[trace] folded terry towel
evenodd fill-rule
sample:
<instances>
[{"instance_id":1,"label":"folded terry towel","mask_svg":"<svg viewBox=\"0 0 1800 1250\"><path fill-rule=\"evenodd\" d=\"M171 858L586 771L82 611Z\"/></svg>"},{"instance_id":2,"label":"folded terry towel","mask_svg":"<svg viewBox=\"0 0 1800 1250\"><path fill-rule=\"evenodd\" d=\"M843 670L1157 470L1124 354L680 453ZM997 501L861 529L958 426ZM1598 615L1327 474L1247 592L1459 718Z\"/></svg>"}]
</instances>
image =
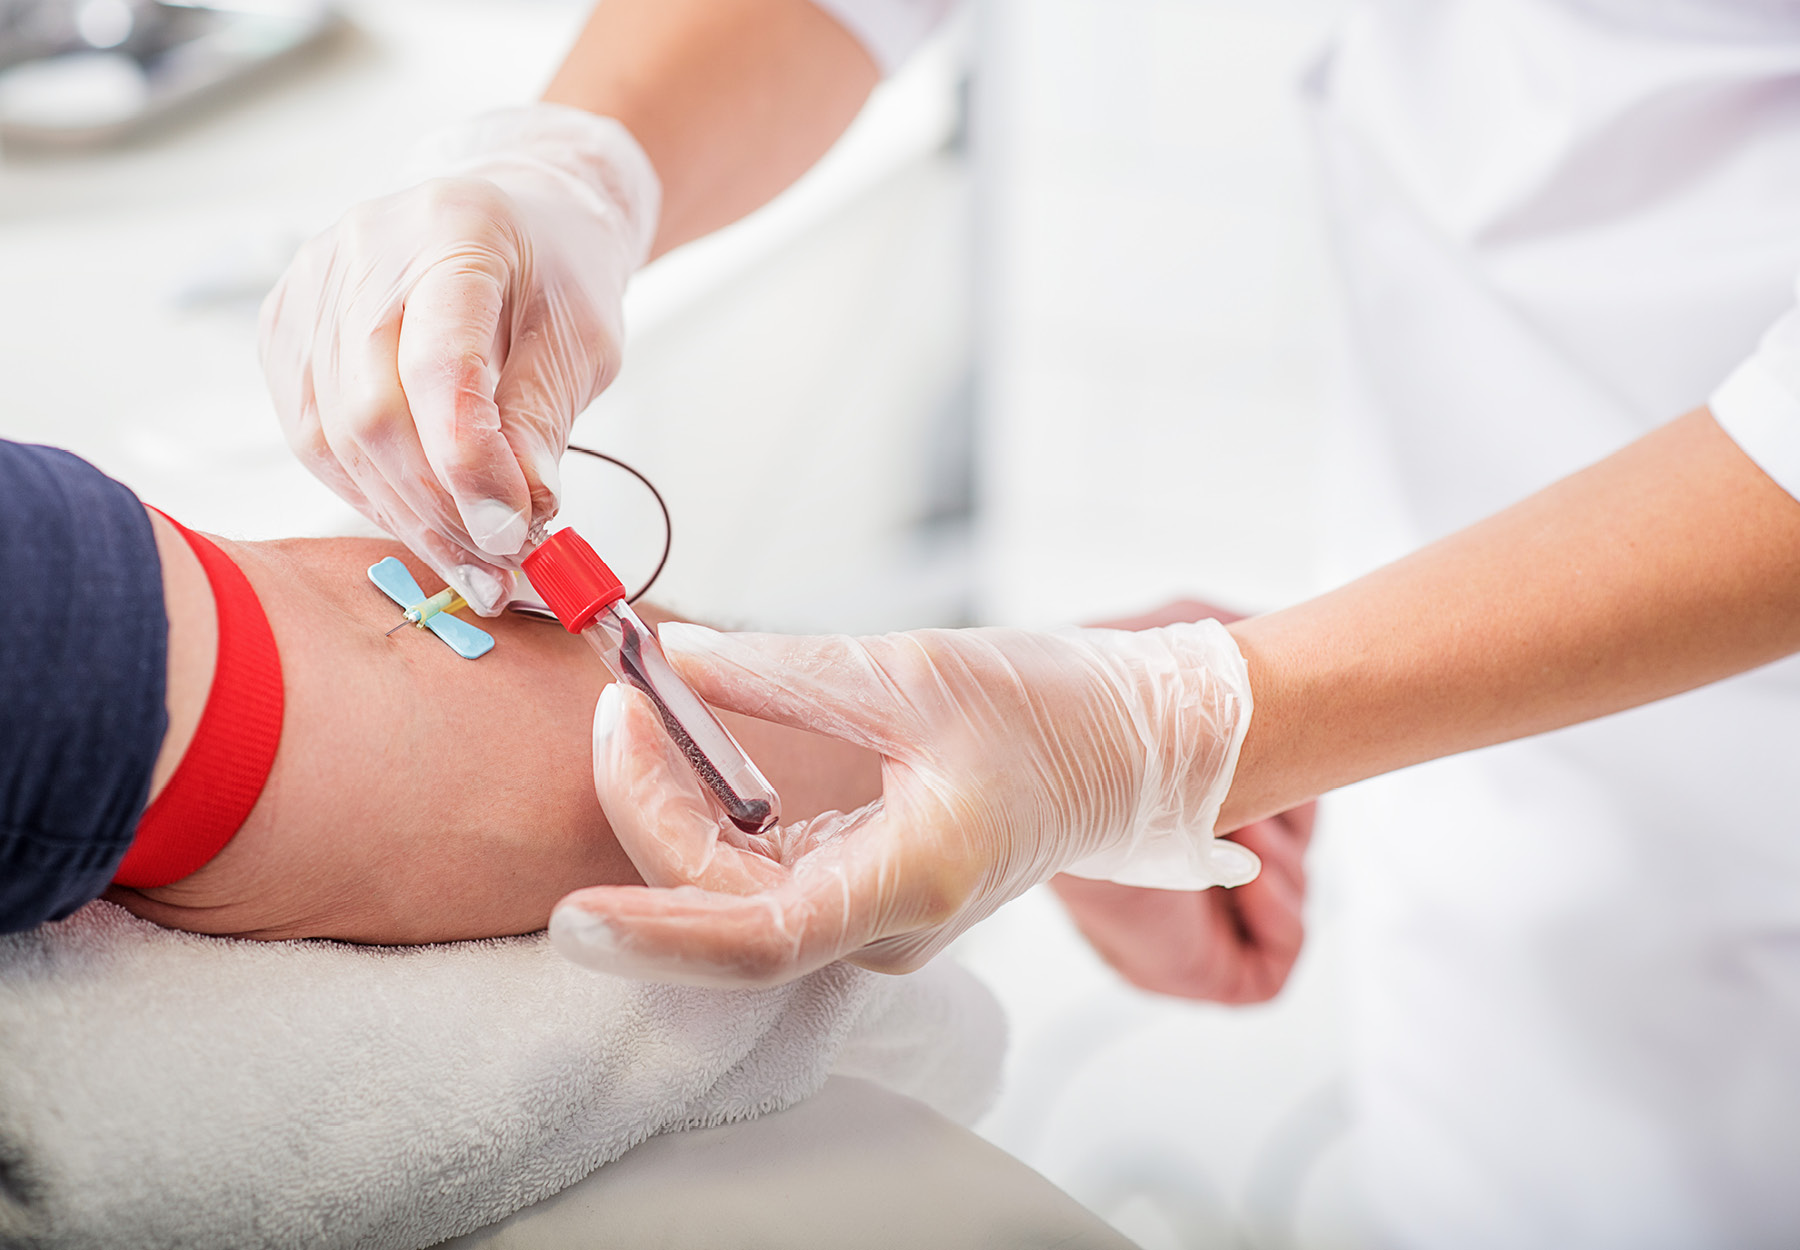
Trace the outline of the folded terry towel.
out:
<instances>
[{"instance_id":1,"label":"folded terry towel","mask_svg":"<svg viewBox=\"0 0 1800 1250\"><path fill-rule=\"evenodd\" d=\"M816 1090L841 1056L849 1070L968 1118L993 1090L1002 1042L998 1008L965 974L947 964L907 978L877 977L841 964L779 989L720 991L643 984L590 973L560 959L541 936L418 948L367 948L327 942L256 943L170 932L98 902L60 923L0 939L0 1245L28 1247L421 1247L485 1225L562 1189L655 1133L719 1124L787 1106Z\"/></svg>"}]
</instances>

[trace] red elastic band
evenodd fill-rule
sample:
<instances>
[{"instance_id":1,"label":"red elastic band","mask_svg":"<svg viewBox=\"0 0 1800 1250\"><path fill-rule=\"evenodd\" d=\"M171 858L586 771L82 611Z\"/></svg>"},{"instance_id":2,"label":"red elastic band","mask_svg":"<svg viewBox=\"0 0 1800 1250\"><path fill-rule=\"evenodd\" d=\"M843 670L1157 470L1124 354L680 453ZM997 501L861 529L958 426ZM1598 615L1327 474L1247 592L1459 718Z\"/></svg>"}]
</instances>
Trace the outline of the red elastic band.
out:
<instances>
[{"instance_id":1,"label":"red elastic band","mask_svg":"<svg viewBox=\"0 0 1800 1250\"><path fill-rule=\"evenodd\" d=\"M277 753L283 720L284 696L279 654L265 613L249 580L221 549L160 512L182 534L205 570L216 604L218 644L211 689L193 738L172 777L141 818L136 835L115 876L116 884L137 888L167 885L195 872L218 854L245 822L263 790Z\"/></svg>"}]
</instances>

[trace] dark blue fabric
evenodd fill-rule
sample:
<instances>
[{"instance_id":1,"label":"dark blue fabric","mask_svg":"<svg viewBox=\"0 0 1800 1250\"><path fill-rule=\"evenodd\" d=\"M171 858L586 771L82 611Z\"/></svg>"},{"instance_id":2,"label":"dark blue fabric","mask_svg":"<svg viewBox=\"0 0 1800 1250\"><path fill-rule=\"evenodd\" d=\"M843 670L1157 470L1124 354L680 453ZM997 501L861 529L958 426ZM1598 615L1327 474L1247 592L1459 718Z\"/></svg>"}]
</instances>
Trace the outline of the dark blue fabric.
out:
<instances>
[{"instance_id":1,"label":"dark blue fabric","mask_svg":"<svg viewBox=\"0 0 1800 1250\"><path fill-rule=\"evenodd\" d=\"M165 702L167 630L159 560L149 519L132 492L67 451L0 441L0 932L19 931L66 915L103 891L128 847L148 797L151 774L167 725Z\"/></svg>"}]
</instances>

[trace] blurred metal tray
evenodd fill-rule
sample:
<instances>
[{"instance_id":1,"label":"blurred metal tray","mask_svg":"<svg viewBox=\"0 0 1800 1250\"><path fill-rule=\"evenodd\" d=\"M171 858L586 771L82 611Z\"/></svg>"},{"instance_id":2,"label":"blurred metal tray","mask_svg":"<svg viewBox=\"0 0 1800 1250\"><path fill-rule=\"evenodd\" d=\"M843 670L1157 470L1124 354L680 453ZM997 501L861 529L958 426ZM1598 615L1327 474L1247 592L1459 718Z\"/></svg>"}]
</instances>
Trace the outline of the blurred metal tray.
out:
<instances>
[{"instance_id":1,"label":"blurred metal tray","mask_svg":"<svg viewBox=\"0 0 1800 1250\"><path fill-rule=\"evenodd\" d=\"M325 40L345 25L340 13L322 0L241 0L237 3L191 3L169 0L0 0L0 144L10 151L98 148L122 143L171 118L197 109Z\"/></svg>"}]
</instances>

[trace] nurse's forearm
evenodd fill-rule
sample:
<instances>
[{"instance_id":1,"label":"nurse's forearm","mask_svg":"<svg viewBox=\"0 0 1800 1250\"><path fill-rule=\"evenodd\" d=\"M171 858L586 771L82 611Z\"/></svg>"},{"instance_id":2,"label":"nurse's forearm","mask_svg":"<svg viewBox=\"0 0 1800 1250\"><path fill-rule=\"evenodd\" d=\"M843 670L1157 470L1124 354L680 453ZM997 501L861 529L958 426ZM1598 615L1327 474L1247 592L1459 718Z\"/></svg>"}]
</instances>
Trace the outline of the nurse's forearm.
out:
<instances>
[{"instance_id":1,"label":"nurse's forearm","mask_svg":"<svg viewBox=\"0 0 1800 1250\"><path fill-rule=\"evenodd\" d=\"M605 0L597 8L543 98L620 119L645 148L663 184L663 206L653 256L718 228L762 205L806 171L845 130L878 80L877 67L858 41L809 0Z\"/></svg>"},{"instance_id":2,"label":"nurse's forearm","mask_svg":"<svg viewBox=\"0 0 1800 1250\"><path fill-rule=\"evenodd\" d=\"M1509 509L1325 596L1232 627L1249 664L1257 706L1219 828L1233 828L1344 784L1423 761L1580 722L1688 690L1800 651L1800 503L1771 481L1701 409Z\"/></svg>"}]
</instances>

